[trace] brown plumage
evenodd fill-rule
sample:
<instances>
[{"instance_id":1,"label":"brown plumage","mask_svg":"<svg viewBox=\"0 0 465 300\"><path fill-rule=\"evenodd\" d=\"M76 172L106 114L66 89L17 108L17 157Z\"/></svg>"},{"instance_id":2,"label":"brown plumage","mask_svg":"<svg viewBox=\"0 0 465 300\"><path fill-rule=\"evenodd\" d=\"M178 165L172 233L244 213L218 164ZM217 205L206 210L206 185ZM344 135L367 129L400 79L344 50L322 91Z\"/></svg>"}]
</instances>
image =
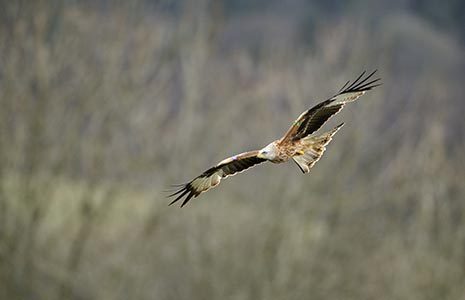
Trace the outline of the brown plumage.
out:
<instances>
[{"instance_id":1,"label":"brown plumage","mask_svg":"<svg viewBox=\"0 0 465 300\"><path fill-rule=\"evenodd\" d=\"M262 149L243 153L227 158L204 172L186 184L176 185L178 189L168 197L176 197L170 205L185 197L181 205L184 206L189 200L218 185L223 178L234 175L263 162L268 161L275 163L283 163L292 158L303 173L308 173L313 166L321 157L335 134L343 125L342 123L330 131L317 136L310 136L316 131L331 117L340 111L346 103L355 101L367 91L379 85L380 78L372 79L377 70L366 76L364 71L352 84L348 81L338 93L329 99L318 104L304 112L299 116L281 139L272 142Z\"/></svg>"}]
</instances>

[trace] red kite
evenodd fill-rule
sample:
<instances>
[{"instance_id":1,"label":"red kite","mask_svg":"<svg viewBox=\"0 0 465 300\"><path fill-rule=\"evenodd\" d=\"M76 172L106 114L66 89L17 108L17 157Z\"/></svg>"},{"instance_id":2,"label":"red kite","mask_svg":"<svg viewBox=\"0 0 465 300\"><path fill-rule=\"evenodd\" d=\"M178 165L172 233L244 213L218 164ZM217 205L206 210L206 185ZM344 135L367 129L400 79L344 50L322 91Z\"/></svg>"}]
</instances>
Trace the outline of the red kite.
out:
<instances>
[{"instance_id":1,"label":"red kite","mask_svg":"<svg viewBox=\"0 0 465 300\"><path fill-rule=\"evenodd\" d=\"M336 95L327 100L322 102L302 113L292 125L283 137L272 142L262 149L243 153L224 159L215 166L210 168L186 184L176 185L179 189L167 197L176 197L170 205L185 197L181 205L182 208L190 199L199 195L218 185L222 179L242 172L258 164L268 161L275 163L282 163L292 159L298 166L303 173L308 173L313 166L323 154L332 138L343 125L342 123L330 131L317 136L310 136L316 131L331 117L340 111L346 103L355 101L367 91L380 85L380 78L370 80L377 70L364 77L365 71L352 83L348 81Z\"/></svg>"}]
</instances>

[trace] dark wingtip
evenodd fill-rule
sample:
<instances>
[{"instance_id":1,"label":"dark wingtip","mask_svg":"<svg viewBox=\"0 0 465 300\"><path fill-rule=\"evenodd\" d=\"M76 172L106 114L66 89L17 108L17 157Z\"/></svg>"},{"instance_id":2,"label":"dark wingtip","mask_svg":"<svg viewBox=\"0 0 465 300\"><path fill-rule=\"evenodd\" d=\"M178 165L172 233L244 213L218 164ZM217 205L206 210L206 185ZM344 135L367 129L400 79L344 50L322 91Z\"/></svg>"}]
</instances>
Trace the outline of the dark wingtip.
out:
<instances>
[{"instance_id":1,"label":"dark wingtip","mask_svg":"<svg viewBox=\"0 0 465 300\"><path fill-rule=\"evenodd\" d=\"M182 208L183 207L189 202L192 197L194 197L194 195L195 195L193 191L185 198L185 199L181 205L180 207Z\"/></svg>"},{"instance_id":2,"label":"dark wingtip","mask_svg":"<svg viewBox=\"0 0 465 300\"><path fill-rule=\"evenodd\" d=\"M377 79L372 80L362 85L357 86L357 90L361 91L365 91L370 90L379 85L380 83L378 82L382 79L381 78L377 78Z\"/></svg>"},{"instance_id":3,"label":"dark wingtip","mask_svg":"<svg viewBox=\"0 0 465 300\"><path fill-rule=\"evenodd\" d=\"M178 194L184 190L182 189L178 189L176 190L166 190L163 192L168 193L172 193L166 196L169 197L167 198L172 197Z\"/></svg>"},{"instance_id":4,"label":"dark wingtip","mask_svg":"<svg viewBox=\"0 0 465 300\"><path fill-rule=\"evenodd\" d=\"M176 197L175 199L168 204L168 206L170 206L182 199L182 198L186 196L186 197L183 201L180 207L182 207L186 205L192 198L197 196L198 195L192 188L189 183L185 183L187 184L181 184L175 185L180 189L173 191L169 191L173 193L167 196L168 198L172 197Z\"/></svg>"},{"instance_id":5,"label":"dark wingtip","mask_svg":"<svg viewBox=\"0 0 465 300\"><path fill-rule=\"evenodd\" d=\"M370 85L370 89L372 89L379 86L382 86L384 84L381 82L376 84L375 84L371 86ZM380 80L381 80L381 78L377 79Z\"/></svg>"},{"instance_id":6,"label":"dark wingtip","mask_svg":"<svg viewBox=\"0 0 465 300\"><path fill-rule=\"evenodd\" d=\"M376 69L366 76L363 76L366 74L366 70L361 73L357 78L356 80L351 83L348 87L344 87L348 84L345 85L340 93L347 93L357 91L366 91L371 89L380 85L379 80L380 82L381 78L379 78L369 81L373 76L373 75L377 73L378 69Z\"/></svg>"},{"instance_id":7,"label":"dark wingtip","mask_svg":"<svg viewBox=\"0 0 465 300\"><path fill-rule=\"evenodd\" d=\"M348 81L343 85L339 91L340 92L342 92L350 82L350 80Z\"/></svg>"},{"instance_id":8,"label":"dark wingtip","mask_svg":"<svg viewBox=\"0 0 465 300\"><path fill-rule=\"evenodd\" d=\"M173 196L177 194L183 190L188 184L189 183L184 183L180 184L169 184L165 190L162 191L165 193L171 193L165 197L169 197L168 198Z\"/></svg>"},{"instance_id":9,"label":"dark wingtip","mask_svg":"<svg viewBox=\"0 0 465 300\"><path fill-rule=\"evenodd\" d=\"M178 201L189 192L187 188L185 187L183 187L183 188L176 192L168 196L169 197L173 197L178 194L179 194L173 201L169 203L169 207L170 206Z\"/></svg>"},{"instance_id":10,"label":"dark wingtip","mask_svg":"<svg viewBox=\"0 0 465 300\"><path fill-rule=\"evenodd\" d=\"M352 90L358 83L361 78L363 77L366 72L366 70L364 70L357 78L357 79L353 81L355 82L351 82L353 83L345 89L344 92Z\"/></svg>"}]
</instances>

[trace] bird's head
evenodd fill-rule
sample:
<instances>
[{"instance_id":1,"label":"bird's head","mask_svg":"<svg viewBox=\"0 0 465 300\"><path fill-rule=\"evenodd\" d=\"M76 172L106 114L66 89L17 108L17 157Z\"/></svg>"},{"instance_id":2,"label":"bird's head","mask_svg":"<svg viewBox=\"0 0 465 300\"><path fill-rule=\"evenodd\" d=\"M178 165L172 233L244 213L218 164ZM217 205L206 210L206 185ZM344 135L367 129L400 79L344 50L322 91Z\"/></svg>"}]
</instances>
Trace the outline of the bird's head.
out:
<instances>
[{"instance_id":1,"label":"bird's head","mask_svg":"<svg viewBox=\"0 0 465 300\"><path fill-rule=\"evenodd\" d=\"M276 157L277 153L277 149L275 144L276 143L272 142L262 149L261 149L257 155L258 158L266 159L268 160L272 160Z\"/></svg>"}]
</instances>

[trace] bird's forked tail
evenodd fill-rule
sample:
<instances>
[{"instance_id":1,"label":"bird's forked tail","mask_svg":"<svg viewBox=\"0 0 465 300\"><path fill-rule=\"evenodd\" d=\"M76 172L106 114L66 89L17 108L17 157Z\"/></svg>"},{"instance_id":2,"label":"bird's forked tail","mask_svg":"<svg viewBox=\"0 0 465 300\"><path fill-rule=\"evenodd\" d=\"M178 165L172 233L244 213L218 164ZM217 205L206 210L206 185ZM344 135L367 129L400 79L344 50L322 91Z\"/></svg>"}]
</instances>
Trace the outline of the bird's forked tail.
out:
<instances>
[{"instance_id":1,"label":"bird's forked tail","mask_svg":"<svg viewBox=\"0 0 465 300\"><path fill-rule=\"evenodd\" d=\"M329 144L333 137L336 133L344 124L343 122L330 131L322 134L318 136L310 136L303 139L302 141L306 148L306 150L303 155L294 156L293 159L299 167L303 173L308 173L313 166L321 157L326 149L325 146Z\"/></svg>"}]
</instances>

